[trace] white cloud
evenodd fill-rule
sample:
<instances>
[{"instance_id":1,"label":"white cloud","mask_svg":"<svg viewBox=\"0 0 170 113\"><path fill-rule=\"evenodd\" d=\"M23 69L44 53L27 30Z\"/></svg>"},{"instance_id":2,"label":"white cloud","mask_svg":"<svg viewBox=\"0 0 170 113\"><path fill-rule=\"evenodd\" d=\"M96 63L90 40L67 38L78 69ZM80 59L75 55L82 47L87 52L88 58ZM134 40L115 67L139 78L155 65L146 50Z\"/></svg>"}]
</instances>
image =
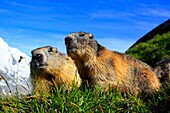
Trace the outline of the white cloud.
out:
<instances>
[{"instance_id":1,"label":"white cloud","mask_svg":"<svg viewBox=\"0 0 170 113\"><path fill-rule=\"evenodd\" d=\"M140 10L140 14L146 16L159 17L164 17L169 18L170 16L170 10L165 9L161 8L143 8L141 9Z\"/></svg>"},{"instance_id":2,"label":"white cloud","mask_svg":"<svg viewBox=\"0 0 170 113\"><path fill-rule=\"evenodd\" d=\"M4 14L9 13L7 14L11 13L11 10L0 8L0 15L1 13Z\"/></svg>"},{"instance_id":3,"label":"white cloud","mask_svg":"<svg viewBox=\"0 0 170 113\"><path fill-rule=\"evenodd\" d=\"M16 30L10 29L6 29L0 28L0 36L3 37L6 42L12 47L18 48L20 50L30 56L31 50L32 50L39 47L46 46L53 46L58 48L59 50L60 51L66 53L64 42L64 38L66 35L67 34L53 33L45 33L32 30L28 29L23 29L25 30L19 29L14 29Z\"/></svg>"},{"instance_id":4,"label":"white cloud","mask_svg":"<svg viewBox=\"0 0 170 113\"><path fill-rule=\"evenodd\" d=\"M111 50L120 52L124 53L129 47L135 43L135 41L130 39L131 38L126 39L112 38L101 38L96 40L102 45L106 47Z\"/></svg>"},{"instance_id":5,"label":"white cloud","mask_svg":"<svg viewBox=\"0 0 170 113\"><path fill-rule=\"evenodd\" d=\"M121 19L122 18L135 16L136 15L130 12L126 12L116 11L112 9L109 10L100 10L92 13L90 17L93 19L116 19L114 18L119 19Z\"/></svg>"},{"instance_id":6,"label":"white cloud","mask_svg":"<svg viewBox=\"0 0 170 113\"><path fill-rule=\"evenodd\" d=\"M32 5L26 4L19 2L13 1L5 0L5 4L6 3L9 5L20 7L31 9L35 9L33 10L40 8Z\"/></svg>"}]
</instances>

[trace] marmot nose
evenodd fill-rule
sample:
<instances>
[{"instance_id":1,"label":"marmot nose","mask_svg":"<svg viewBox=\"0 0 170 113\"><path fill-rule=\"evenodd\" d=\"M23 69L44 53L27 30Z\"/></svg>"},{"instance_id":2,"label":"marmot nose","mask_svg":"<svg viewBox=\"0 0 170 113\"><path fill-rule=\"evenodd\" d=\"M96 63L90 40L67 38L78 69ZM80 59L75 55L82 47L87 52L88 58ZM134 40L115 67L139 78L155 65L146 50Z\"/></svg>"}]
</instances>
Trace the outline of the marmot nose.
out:
<instances>
[{"instance_id":1,"label":"marmot nose","mask_svg":"<svg viewBox=\"0 0 170 113\"><path fill-rule=\"evenodd\" d=\"M65 38L65 44L69 44L72 43L74 38L69 36Z\"/></svg>"}]
</instances>

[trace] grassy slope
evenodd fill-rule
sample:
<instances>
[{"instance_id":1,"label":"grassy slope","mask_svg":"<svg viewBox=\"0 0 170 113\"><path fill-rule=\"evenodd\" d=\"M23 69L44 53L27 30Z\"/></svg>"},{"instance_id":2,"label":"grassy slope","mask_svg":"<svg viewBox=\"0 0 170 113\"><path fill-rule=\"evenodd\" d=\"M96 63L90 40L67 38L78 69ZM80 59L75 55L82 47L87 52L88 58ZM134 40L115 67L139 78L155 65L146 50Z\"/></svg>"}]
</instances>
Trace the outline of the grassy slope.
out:
<instances>
[{"instance_id":1,"label":"grassy slope","mask_svg":"<svg viewBox=\"0 0 170 113\"><path fill-rule=\"evenodd\" d=\"M154 95L146 96L147 95L142 95L138 97L130 95L131 94L122 94L118 91L114 90L104 93L100 90L96 89L89 89L87 88L83 89L82 87L79 89L74 87L72 91L64 91L60 89L54 89L52 94L51 94L47 96L43 95L39 96L27 96L20 98L16 97L12 97L0 98L0 111L3 112L9 113L18 112L28 112L26 113L34 112L38 113L55 112L65 112L63 113L69 112L73 113L80 112L86 112L84 113L92 112L101 113L108 112L106 113L113 112L164 112L170 110L169 106L170 104L170 95L169 97L168 93L170 90L169 86L161 92Z\"/></svg>"},{"instance_id":2,"label":"grassy slope","mask_svg":"<svg viewBox=\"0 0 170 113\"><path fill-rule=\"evenodd\" d=\"M170 58L170 32L169 32L167 33L166 33L162 35L158 35L156 36L152 39L146 42L142 43L140 43L136 45L132 48L131 47L128 51L127 49L126 55L127 54L134 57L139 59L147 63L152 66L154 66L155 63L166 58Z\"/></svg>"}]
</instances>

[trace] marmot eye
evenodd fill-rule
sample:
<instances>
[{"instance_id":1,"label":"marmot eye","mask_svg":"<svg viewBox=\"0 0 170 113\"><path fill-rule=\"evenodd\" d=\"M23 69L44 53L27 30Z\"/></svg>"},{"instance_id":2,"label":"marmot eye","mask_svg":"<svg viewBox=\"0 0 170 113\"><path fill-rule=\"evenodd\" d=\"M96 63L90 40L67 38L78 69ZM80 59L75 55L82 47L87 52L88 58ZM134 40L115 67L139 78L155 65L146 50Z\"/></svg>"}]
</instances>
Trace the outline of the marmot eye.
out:
<instances>
[{"instance_id":1,"label":"marmot eye","mask_svg":"<svg viewBox=\"0 0 170 113\"><path fill-rule=\"evenodd\" d=\"M78 35L81 37L85 36L85 33L82 33Z\"/></svg>"},{"instance_id":2,"label":"marmot eye","mask_svg":"<svg viewBox=\"0 0 170 113\"><path fill-rule=\"evenodd\" d=\"M53 48L51 46L48 50L48 52L53 52Z\"/></svg>"}]
</instances>

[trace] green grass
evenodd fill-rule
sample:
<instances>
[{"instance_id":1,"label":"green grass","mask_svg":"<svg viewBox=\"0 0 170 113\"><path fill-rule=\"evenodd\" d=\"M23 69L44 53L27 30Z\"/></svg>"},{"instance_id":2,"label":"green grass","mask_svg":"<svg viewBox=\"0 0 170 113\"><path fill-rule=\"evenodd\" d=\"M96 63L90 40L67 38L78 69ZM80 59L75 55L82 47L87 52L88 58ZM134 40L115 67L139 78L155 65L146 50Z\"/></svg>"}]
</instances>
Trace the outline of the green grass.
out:
<instances>
[{"instance_id":1,"label":"green grass","mask_svg":"<svg viewBox=\"0 0 170 113\"><path fill-rule=\"evenodd\" d=\"M120 91L115 90L109 91L105 93L99 89L92 89L80 87L81 88L74 88L70 91L65 91L61 89L63 88L57 89L53 89L51 94L47 96L48 95L43 95L43 94L39 96L31 95L33 96L23 96L19 98L15 96L9 97L1 97L0 100L0 111L6 113L14 113L18 112L25 113L31 113L29 112L36 113L52 113L56 112L67 113L67 112L74 113L80 113L78 112L87 113L106 113L123 112L127 113L128 112L140 112L144 113L153 112L165 112L170 111L170 88L167 84L166 87L162 89L162 91L153 95L142 95L137 97L129 94L123 93L118 92Z\"/></svg>"}]
</instances>

